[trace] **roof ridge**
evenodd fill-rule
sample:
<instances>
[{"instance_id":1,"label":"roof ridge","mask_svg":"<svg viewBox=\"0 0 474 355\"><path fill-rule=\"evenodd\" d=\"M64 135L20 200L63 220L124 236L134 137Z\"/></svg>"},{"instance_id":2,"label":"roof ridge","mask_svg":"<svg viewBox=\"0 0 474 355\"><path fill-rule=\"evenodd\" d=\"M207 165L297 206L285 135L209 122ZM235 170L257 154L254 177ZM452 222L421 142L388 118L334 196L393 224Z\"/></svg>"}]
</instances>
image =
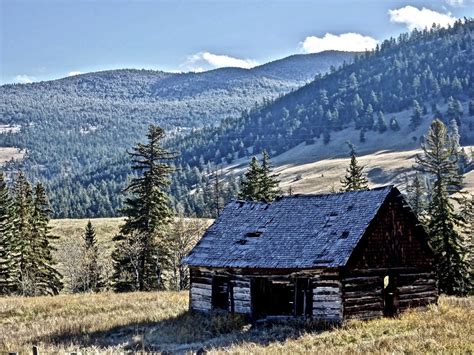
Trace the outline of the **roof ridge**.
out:
<instances>
[{"instance_id":1,"label":"roof ridge","mask_svg":"<svg viewBox=\"0 0 474 355\"><path fill-rule=\"evenodd\" d=\"M368 189L351 191L343 191L327 193L312 193L308 194L300 193L302 194L283 195L277 196L275 200L276 201L286 198L310 197L320 197L338 195L347 194L351 194L364 193L374 191L387 189L388 190L392 190L396 186L392 184L388 184L390 185L386 185ZM232 201L236 203L247 204L271 204L271 202L261 201L253 201L247 200L238 199Z\"/></svg>"}]
</instances>

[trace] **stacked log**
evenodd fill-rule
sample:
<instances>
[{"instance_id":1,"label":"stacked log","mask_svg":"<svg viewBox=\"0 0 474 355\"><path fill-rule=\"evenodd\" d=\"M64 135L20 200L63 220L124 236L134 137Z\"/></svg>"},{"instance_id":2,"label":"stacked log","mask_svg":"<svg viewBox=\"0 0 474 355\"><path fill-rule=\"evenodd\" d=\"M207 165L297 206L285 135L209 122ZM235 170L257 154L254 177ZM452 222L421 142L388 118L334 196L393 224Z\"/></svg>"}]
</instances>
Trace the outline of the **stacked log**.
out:
<instances>
[{"instance_id":1,"label":"stacked log","mask_svg":"<svg viewBox=\"0 0 474 355\"><path fill-rule=\"evenodd\" d=\"M438 299L438 293L436 277L435 273L406 273L398 275L397 282L398 306L399 310L404 310L408 308L423 307L431 303L436 303Z\"/></svg>"},{"instance_id":2,"label":"stacked log","mask_svg":"<svg viewBox=\"0 0 474 355\"><path fill-rule=\"evenodd\" d=\"M343 317L342 296L341 292L342 288L342 285L339 279L339 275L336 273L334 274L327 274L317 277L313 282L313 318L319 321L332 322L341 322Z\"/></svg>"},{"instance_id":3,"label":"stacked log","mask_svg":"<svg viewBox=\"0 0 474 355\"><path fill-rule=\"evenodd\" d=\"M250 284L250 280L246 280L241 279L241 280L232 280L233 296L233 310L235 313L246 314L251 314L251 297Z\"/></svg>"},{"instance_id":4,"label":"stacked log","mask_svg":"<svg viewBox=\"0 0 474 355\"><path fill-rule=\"evenodd\" d=\"M190 309L200 311L210 311L212 308L212 275L208 272L203 271L195 269L191 269L190 305Z\"/></svg>"},{"instance_id":5,"label":"stacked log","mask_svg":"<svg viewBox=\"0 0 474 355\"><path fill-rule=\"evenodd\" d=\"M383 316L384 305L382 296L383 286L383 277L379 276L367 276L359 276L347 277L342 279L342 297L344 305L344 319L369 319Z\"/></svg>"}]
</instances>

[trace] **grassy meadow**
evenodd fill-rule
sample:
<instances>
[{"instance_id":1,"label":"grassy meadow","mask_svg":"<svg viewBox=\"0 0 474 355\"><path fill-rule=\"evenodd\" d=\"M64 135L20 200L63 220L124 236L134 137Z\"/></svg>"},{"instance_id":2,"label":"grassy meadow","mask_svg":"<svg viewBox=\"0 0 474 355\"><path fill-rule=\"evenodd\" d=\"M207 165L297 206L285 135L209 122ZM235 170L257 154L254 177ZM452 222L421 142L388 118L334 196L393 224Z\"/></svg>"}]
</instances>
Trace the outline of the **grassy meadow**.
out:
<instances>
[{"instance_id":1,"label":"grassy meadow","mask_svg":"<svg viewBox=\"0 0 474 355\"><path fill-rule=\"evenodd\" d=\"M229 352L234 353L360 353L474 353L474 298L460 298L442 297L437 305L432 305L428 309L408 311L394 319L385 318L365 322L352 321L334 329L322 329L310 324L251 325L242 317L223 314L206 315L188 312L188 292L147 292L149 293L60 295L55 297L36 297L32 298L12 297L0 298L0 352L29 352L35 344L41 352L89 352L112 353L122 351L155 351L184 353L203 349L215 353Z\"/></svg>"}]
</instances>

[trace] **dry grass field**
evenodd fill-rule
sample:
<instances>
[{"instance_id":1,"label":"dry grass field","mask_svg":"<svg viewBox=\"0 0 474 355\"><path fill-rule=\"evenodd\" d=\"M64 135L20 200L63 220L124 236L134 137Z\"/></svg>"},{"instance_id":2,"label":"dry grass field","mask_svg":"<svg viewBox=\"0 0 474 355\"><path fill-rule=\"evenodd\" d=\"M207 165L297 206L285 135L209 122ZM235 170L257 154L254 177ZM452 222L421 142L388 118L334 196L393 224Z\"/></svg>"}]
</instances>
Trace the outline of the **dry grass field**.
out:
<instances>
[{"instance_id":1,"label":"dry grass field","mask_svg":"<svg viewBox=\"0 0 474 355\"><path fill-rule=\"evenodd\" d=\"M380 353L474 353L474 298L454 298L442 297L437 305L430 306L427 310L417 310L409 311L394 319L379 319L365 322L353 321L333 329L322 329L310 324L289 324L253 326L241 317L221 314L207 315L187 312L188 298L187 292L149 292L151 293L62 295L54 297L37 297L33 298L9 297L0 299L0 353L13 351L25 353L31 350L33 345L37 345L41 352L71 352L75 351L109 353L128 351L168 351L182 353L204 349L211 352L250 353Z\"/></svg>"}]
</instances>

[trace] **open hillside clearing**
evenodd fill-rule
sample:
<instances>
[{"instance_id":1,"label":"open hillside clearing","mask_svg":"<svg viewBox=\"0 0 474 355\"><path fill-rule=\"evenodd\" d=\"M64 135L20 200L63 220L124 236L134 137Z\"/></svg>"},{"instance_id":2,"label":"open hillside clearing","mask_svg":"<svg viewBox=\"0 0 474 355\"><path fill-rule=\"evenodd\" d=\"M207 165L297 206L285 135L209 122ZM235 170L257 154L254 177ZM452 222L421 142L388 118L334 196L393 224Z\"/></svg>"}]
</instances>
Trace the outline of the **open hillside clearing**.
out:
<instances>
[{"instance_id":1,"label":"open hillside clearing","mask_svg":"<svg viewBox=\"0 0 474 355\"><path fill-rule=\"evenodd\" d=\"M111 293L64 295L53 297L6 297L0 299L0 352L28 352L36 344L41 352L60 352L73 351L111 353L122 351L164 351L179 352L196 351L202 348L212 352L249 353L378 353L421 353L434 352L457 353L472 353L474 349L474 298L441 297L438 305L432 305L426 310L409 311L394 319L384 318L365 322L353 321L337 328L323 330L315 326L288 323L262 326L253 326L241 317L221 314L207 315L188 312L188 292L145 292L139 293L115 294Z\"/></svg>"}]
</instances>

